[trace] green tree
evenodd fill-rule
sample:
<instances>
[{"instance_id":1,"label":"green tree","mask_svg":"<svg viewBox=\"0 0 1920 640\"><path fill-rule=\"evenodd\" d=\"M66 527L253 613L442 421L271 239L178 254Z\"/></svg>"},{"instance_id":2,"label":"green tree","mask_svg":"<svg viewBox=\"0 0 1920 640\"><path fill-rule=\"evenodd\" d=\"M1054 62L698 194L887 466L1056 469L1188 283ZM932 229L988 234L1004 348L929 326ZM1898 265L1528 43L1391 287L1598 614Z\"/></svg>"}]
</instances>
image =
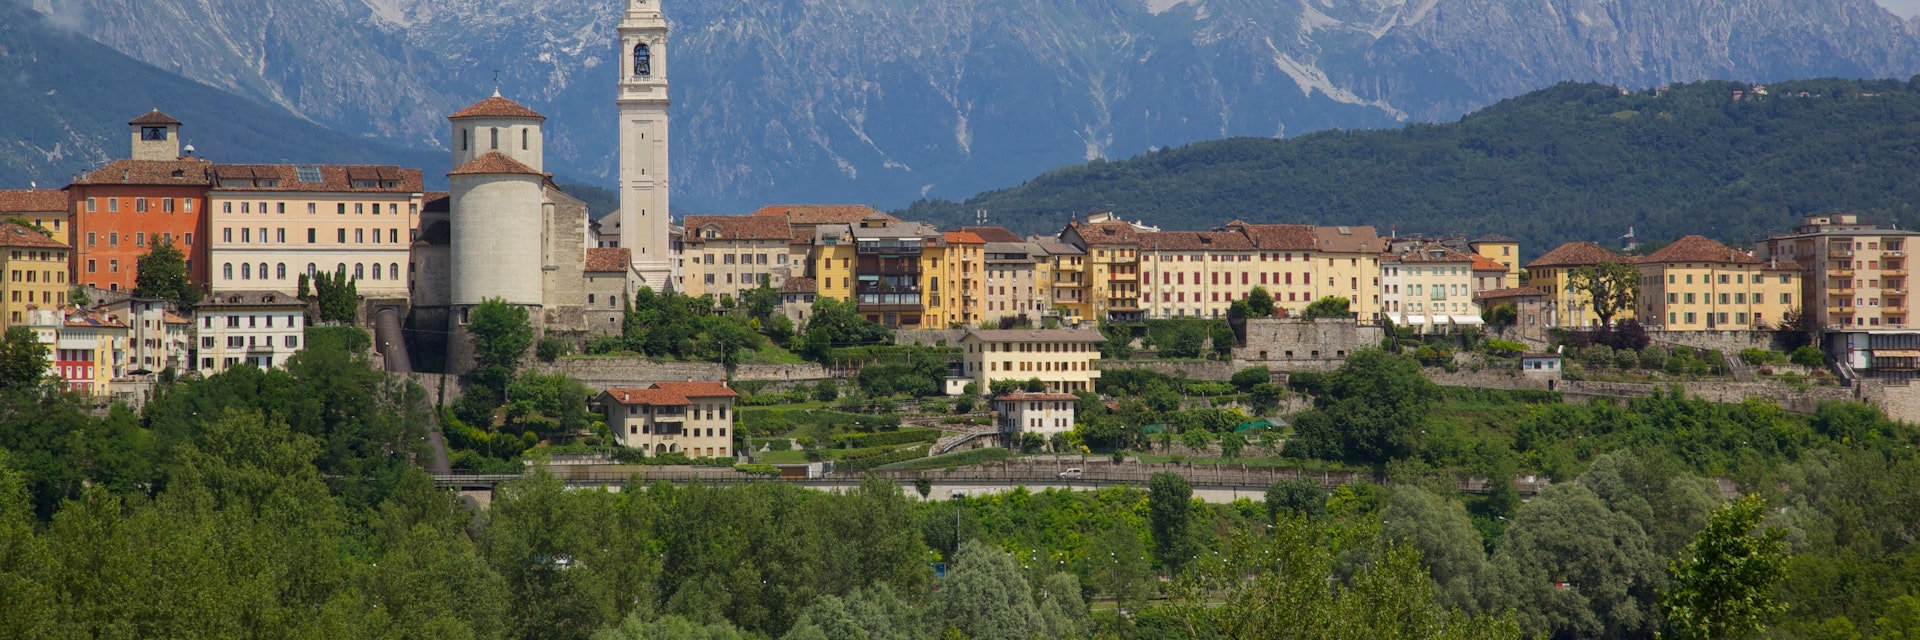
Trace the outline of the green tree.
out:
<instances>
[{"instance_id":1,"label":"green tree","mask_svg":"<svg viewBox=\"0 0 1920 640\"><path fill-rule=\"evenodd\" d=\"M475 369L473 375L476 383L495 389L504 389L514 375L535 339L535 333L530 322L528 309L510 304L500 298L488 298L468 312L468 330L472 340Z\"/></svg>"},{"instance_id":2,"label":"green tree","mask_svg":"<svg viewBox=\"0 0 1920 640\"><path fill-rule=\"evenodd\" d=\"M1437 386L1427 379L1415 361L1371 349L1354 352L1340 369L1319 379L1315 390L1317 410L1301 415L1296 422L1297 437L1289 443L1289 449L1299 448L1298 455L1378 464L1412 455L1421 449L1428 413L1440 394Z\"/></svg>"},{"instance_id":3,"label":"green tree","mask_svg":"<svg viewBox=\"0 0 1920 640\"><path fill-rule=\"evenodd\" d=\"M1033 600L1031 588L1013 556L975 540L969 540L961 546L952 575L943 589L936 594L930 620L943 627L950 625L975 640L1028 640L1047 628Z\"/></svg>"},{"instance_id":4,"label":"green tree","mask_svg":"<svg viewBox=\"0 0 1920 640\"><path fill-rule=\"evenodd\" d=\"M1603 326L1611 326L1611 319L1623 310L1630 310L1637 302L1640 291L1641 274L1637 266L1621 262L1606 261L1595 264L1580 266L1569 272L1569 290L1586 294L1591 309Z\"/></svg>"},{"instance_id":5,"label":"green tree","mask_svg":"<svg viewBox=\"0 0 1920 640\"><path fill-rule=\"evenodd\" d=\"M1291 513L1294 517L1313 519L1324 515L1326 511L1326 493L1316 481L1304 478L1292 480L1283 480L1276 482L1266 490L1264 498L1269 520L1274 520Z\"/></svg>"},{"instance_id":6,"label":"green tree","mask_svg":"<svg viewBox=\"0 0 1920 640\"><path fill-rule=\"evenodd\" d=\"M1825 366L1825 354L1821 349L1811 346L1804 346L1792 351L1790 358L1791 362L1796 365L1813 368L1819 368Z\"/></svg>"},{"instance_id":7,"label":"green tree","mask_svg":"<svg viewBox=\"0 0 1920 640\"><path fill-rule=\"evenodd\" d=\"M600 631L591 635L591 640L747 640L750 636L743 634L731 625L723 623L696 624L683 617L670 615L644 621L637 613L628 616L616 627Z\"/></svg>"},{"instance_id":8,"label":"green tree","mask_svg":"<svg viewBox=\"0 0 1920 640\"><path fill-rule=\"evenodd\" d=\"M1513 609L1526 633L1565 637L1642 637L1656 630L1656 592L1666 578L1640 524L1627 515L1611 511L1596 493L1577 483L1555 483L1522 507L1501 537L1488 567L1486 605L1489 610Z\"/></svg>"},{"instance_id":9,"label":"green tree","mask_svg":"<svg viewBox=\"0 0 1920 640\"><path fill-rule=\"evenodd\" d=\"M1750 637L1763 631L1765 621L1785 611L1785 604L1774 600L1775 587L1785 576L1787 561L1784 528L1759 528L1767 509L1762 496L1749 495L1714 512L1684 553L1669 564L1674 584L1662 592L1661 609L1670 633L1682 640L1713 640Z\"/></svg>"},{"instance_id":10,"label":"green tree","mask_svg":"<svg viewBox=\"0 0 1920 640\"><path fill-rule=\"evenodd\" d=\"M1230 383L1239 391L1243 393L1250 392L1258 385L1271 382L1272 376L1271 370L1265 366L1255 366L1238 370L1230 378Z\"/></svg>"},{"instance_id":11,"label":"green tree","mask_svg":"<svg viewBox=\"0 0 1920 640\"><path fill-rule=\"evenodd\" d=\"M1261 383L1253 388L1248 397L1249 404L1256 415L1267 415L1276 410L1283 397L1284 393L1279 386L1269 383Z\"/></svg>"},{"instance_id":12,"label":"green tree","mask_svg":"<svg viewBox=\"0 0 1920 640\"><path fill-rule=\"evenodd\" d=\"M1247 443L1245 437L1238 432L1229 430L1220 434L1219 443L1222 458L1229 459L1238 458Z\"/></svg>"},{"instance_id":13,"label":"green tree","mask_svg":"<svg viewBox=\"0 0 1920 640\"><path fill-rule=\"evenodd\" d=\"M49 350L46 344L42 343L30 328L20 325L16 325L5 330L4 344L0 344L0 389L8 388L37 387L48 379L49 365Z\"/></svg>"},{"instance_id":14,"label":"green tree","mask_svg":"<svg viewBox=\"0 0 1920 640\"><path fill-rule=\"evenodd\" d=\"M1350 310L1350 300L1346 298L1328 296L1310 303L1303 314L1306 319L1320 319L1324 318L1339 319L1351 318L1352 314Z\"/></svg>"},{"instance_id":15,"label":"green tree","mask_svg":"<svg viewBox=\"0 0 1920 640\"><path fill-rule=\"evenodd\" d=\"M1273 316L1277 311L1276 301L1270 292L1263 286L1255 286L1246 299L1249 317L1258 318L1268 318Z\"/></svg>"},{"instance_id":16,"label":"green tree","mask_svg":"<svg viewBox=\"0 0 1920 640\"><path fill-rule=\"evenodd\" d=\"M1162 565L1171 573L1177 574L1191 561L1197 547L1192 526L1192 490L1187 480L1178 474L1162 472L1153 475L1149 481L1148 514L1156 556Z\"/></svg>"},{"instance_id":17,"label":"green tree","mask_svg":"<svg viewBox=\"0 0 1920 640\"><path fill-rule=\"evenodd\" d=\"M199 303L202 297L201 290L192 284L187 268L185 255L167 239L161 239L153 244L148 253L137 259L134 296L138 297L166 299L182 309L190 309Z\"/></svg>"},{"instance_id":18,"label":"green tree","mask_svg":"<svg viewBox=\"0 0 1920 640\"><path fill-rule=\"evenodd\" d=\"M1517 323L1518 315L1516 306L1510 303L1504 303L1483 308L1482 315L1483 321L1489 326L1498 329L1508 327Z\"/></svg>"},{"instance_id":19,"label":"green tree","mask_svg":"<svg viewBox=\"0 0 1920 640\"><path fill-rule=\"evenodd\" d=\"M826 379L817 383L812 392L812 397L816 400L822 402L831 402L835 400L840 396L840 392L838 384L833 379Z\"/></svg>"},{"instance_id":20,"label":"green tree","mask_svg":"<svg viewBox=\"0 0 1920 640\"><path fill-rule=\"evenodd\" d=\"M1475 588L1485 567L1486 557L1481 536L1474 527L1464 507L1458 502L1448 500L1416 486L1395 486L1380 516L1382 537L1388 541L1409 545L1420 552L1421 561L1438 587L1439 602L1444 606L1471 611L1476 609L1477 595Z\"/></svg>"}]
</instances>

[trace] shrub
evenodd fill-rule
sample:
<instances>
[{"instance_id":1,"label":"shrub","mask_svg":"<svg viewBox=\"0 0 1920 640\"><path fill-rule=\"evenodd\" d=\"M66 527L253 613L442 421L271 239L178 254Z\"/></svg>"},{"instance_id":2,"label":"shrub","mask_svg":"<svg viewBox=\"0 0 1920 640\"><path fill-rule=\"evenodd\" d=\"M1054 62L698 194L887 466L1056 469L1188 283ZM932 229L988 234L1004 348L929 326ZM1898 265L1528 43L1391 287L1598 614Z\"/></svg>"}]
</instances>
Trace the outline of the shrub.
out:
<instances>
[{"instance_id":1,"label":"shrub","mask_svg":"<svg viewBox=\"0 0 1920 640\"><path fill-rule=\"evenodd\" d=\"M1615 350L1613 365L1622 370L1634 369L1639 364L1639 354L1633 350L1623 349Z\"/></svg>"},{"instance_id":2,"label":"shrub","mask_svg":"<svg viewBox=\"0 0 1920 640\"><path fill-rule=\"evenodd\" d=\"M1669 357L1669 351L1664 347L1654 344L1639 352L1639 364L1641 368L1652 370L1660 370L1664 368Z\"/></svg>"},{"instance_id":3,"label":"shrub","mask_svg":"<svg viewBox=\"0 0 1920 640\"><path fill-rule=\"evenodd\" d=\"M973 412L977 401L975 395L965 395L957 399L954 405L954 411L959 414L969 414Z\"/></svg>"},{"instance_id":4,"label":"shrub","mask_svg":"<svg viewBox=\"0 0 1920 640\"><path fill-rule=\"evenodd\" d=\"M540 340L536 347L536 357L543 362L552 363L560 357L570 354L573 347L571 343L561 338L549 336Z\"/></svg>"},{"instance_id":5,"label":"shrub","mask_svg":"<svg viewBox=\"0 0 1920 640\"><path fill-rule=\"evenodd\" d=\"M1526 345L1522 343L1503 340L1495 338L1487 340L1485 344L1486 348L1491 352L1497 355L1511 357L1524 353L1527 349ZM1501 308L1508 308L1512 305L1505 305Z\"/></svg>"},{"instance_id":6,"label":"shrub","mask_svg":"<svg viewBox=\"0 0 1920 640\"><path fill-rule=\"evenodd\" d=\"M751 475L772 476L778 476L780 471L771 464L735 464L733 468L737 471Z\"/></svg>"},{"instance_id":7,"label":"shrub","mask_svg":"<svg viewBox=\"0 0 1920 640\"><path fill-rule=\"evenodd\" d=\"M1825 366L1825 353L1814 346L1805 346L1797 349L1791 354L1791 363L1797 365L1816 368Z\"/></svg>"},{"instance_id":8,"label":"shrub","mask_svg":"<svg viewBox=\"0 0 1920 640\"><path fill-rule=\"evenodd\" d=\"M837 383L832 380L823 380L816 385L811 396L815 399L822 402L831 402L835 400L839 397L840 393Z\"/></svg>"},{"instance_id":9,"label":"shrub","mask_svg":"<svg viewBox=\"0 0 1920 640\"><path fill-rule=\"evenodd\" d=\"M1230 384L1241 392L1250 392L1258 385L1270 382L1272 377L1269 368L1264 366L1256 366L1242 369L1233 374L1230 380Z\"/></svg>"},{"instance_id":10,"label":"shrub","mask_svg":"<svg viewBox=\"0 0 1920 640\"><path fill-rule=\"evenodd\" d=\"M1606 345L1596 344L1582 350L1580 358L1581 362L1591 368L1596 369L1611 366L1614 362L1614 350Z\"/></svg>"}]
</instances>

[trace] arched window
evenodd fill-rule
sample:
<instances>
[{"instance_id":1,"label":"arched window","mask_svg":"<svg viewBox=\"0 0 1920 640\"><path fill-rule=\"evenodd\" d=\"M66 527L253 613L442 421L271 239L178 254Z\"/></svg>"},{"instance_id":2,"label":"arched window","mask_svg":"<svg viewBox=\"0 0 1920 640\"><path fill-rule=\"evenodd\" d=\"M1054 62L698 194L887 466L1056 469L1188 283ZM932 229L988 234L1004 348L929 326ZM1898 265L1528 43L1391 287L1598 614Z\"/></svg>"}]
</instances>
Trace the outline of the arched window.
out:
<instances>
[{"instance_id":1,"label":"arched window","mask_svg":"<svg viewBox=\"0 0 1920 640\"><path fill-rule=\"evenodd\" d=\"M461 150L465 151L469 149L470 130L462 129L461 132Z\"/></svg>"},{"instance_id":2,"label":"arched window","mask_svg":"<svg viewBox=\"0 0 1920 640\"><path fill-rule=\"evenodd\" d=\"M230 263L223 264L222 273L223 279L229 280L233 279L233 265Z\"/></svg>"},{"instance_id":3,"label":"arched window","mask_svg":"<svg viewBox=\"0 0 1920 640\"><path fill-rule=\"evenodd\" d=\"M252 271L251 265L246 263L241 263L241 279L246 280L250 280Z\"/></svg>"},{"instance_id":4,"label":"arched window","mask_svg":"<svg viewBox=\"0 0 1920 640\"><path fill-rule=\"evenodd\" d=\"M276 272L276 279L283 280L287 279L287 268L284 263L276 264L275 274Z\"/></svg>"},{"instance_id":5,"label":"arched window","mask_svg":"<svg viewBox=\"0 0 1920 640\"><path fill-rule=\"evenodd\" d=\"M260 279L265 280L269 278L269 268L267 263L259 263L257 272Z\"/></svg>"},{"instance_id":6,"label":"arched window","mask_svg":"<svg viewBox=\"0 0 1920 640\"><path fill-rule=\"evenodd\" d=\"M377 280L382 280L382 271L377 263L373 265L372 274L372 279Z\"/></svg>"},{"instance_id":7,"label":"arched window","mask_svg":"<svg viewBox=\"0 0 1920 640\"><path fill-rule=\"evenodd\" d=\"M363 264L357 263L354 265L353 276L356 280L363 278L365 276Z\"/></svg>"},{"instance_id":8,"label":"arched window","mask_svg":"<svg viewBox=\"0 0 1920 640\"><path fill-rule=\"evenodd\" d=\"M400 280L399 268L397 263L390 263L388 269L389 275L389 279L396 280Z\"/></svg>"},{"instance_id":9,"label":"arched window","mask_svg":"<svg viewBox=\"0 0 1920 640\"><path fill-rule=\"evenodd\" d=\"M522 134L522 150L530 150L529 142L530 138L530 128L524 128L521 130Z\"/></svg>"},{"instance_id":10,"label":"arched window","mask_svg":"<svg viewBox=\"0 0 1920 640\"><path fill-rule=\"evenodd\" d=\"M497 150L499 147L499 130L496 126L495 128L490 128L490 138L491 150Z\"/></svg>"},{"instance_id":11,"label":"arched window","mask_svg":"<svg viewBox=\"0 0 1920 640\"><path fill-rule=\"evenodd\" d=\"M635 46L634 53L634 75L642 77L647 77L651 75L651 54L649 45L642 43Z\"/></svg>"},{"instance_id":12,"label":"arched window","mask_svg":"<svg viewBox=\"0 0 1920 640\"><path fill-rule=\"evenodd\" d=\"M310 279L317 276L317 265L313 263L309 263L306 268L306 273Z\"/></svg>"},{"instance_id":13,"label":"arched window","mask_svg":"<svg viewBox=\"0 0 1920 640\"><path fill-rule=\"evenodd\" d=\"M334 272L336 276L343 277L347 274L346 265L343 263L337 263L335 272Z\"/></svg>"}]
</instances>

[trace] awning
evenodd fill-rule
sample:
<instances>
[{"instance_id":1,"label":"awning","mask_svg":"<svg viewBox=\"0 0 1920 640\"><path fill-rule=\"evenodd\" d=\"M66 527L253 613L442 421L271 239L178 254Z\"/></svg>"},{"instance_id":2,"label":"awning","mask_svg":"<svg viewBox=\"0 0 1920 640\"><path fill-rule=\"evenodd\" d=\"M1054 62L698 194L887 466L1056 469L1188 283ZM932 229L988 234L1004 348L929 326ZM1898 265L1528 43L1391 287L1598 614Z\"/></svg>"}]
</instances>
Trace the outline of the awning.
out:
<instances>
[{"instance_id":1,"label":"awning","mask_svg":"<svg viewBox=\"0 0 1920 640\"><path fill-rule=\"evenodd\" d=\"M1484 320L1479 316L1475 315L1452 315L1447 317L1452 324L1459 325L1481 325L1485 324Z\"/></svg>"}]
</instances>

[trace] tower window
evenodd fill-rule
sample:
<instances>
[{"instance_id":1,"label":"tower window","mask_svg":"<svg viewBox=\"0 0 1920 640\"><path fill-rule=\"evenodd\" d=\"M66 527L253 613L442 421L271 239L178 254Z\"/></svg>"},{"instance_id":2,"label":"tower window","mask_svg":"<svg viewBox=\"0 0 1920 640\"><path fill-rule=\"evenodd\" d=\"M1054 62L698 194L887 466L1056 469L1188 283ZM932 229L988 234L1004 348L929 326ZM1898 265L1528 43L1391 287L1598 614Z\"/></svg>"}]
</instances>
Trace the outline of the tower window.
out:
<instances>
[{"instance_id":1,"label":"tower window","mask_svg":"<svg viewBox=\"0 0 1920 640\"><path fill-rule=\"evenodd\" d=\"M489 148L496 151L499 147L499 131L497 127L495 128L490 128L490 141L491 147Z\"/></svg>"},{"instance_id":2,"label":"tower window","mask_svg":"<svg viewBox=\"0 0 1920 640\"><path fill-rule=\"evenodd\" d=\"M143 127L141 130L141 139L148 141L162 141L167 140L167 129L164 127Z\"/></svg>"},{"instance_id":3,"label":"tower window","mask_svg":"<svg viewBox=\"0 0 1920 640\"><path fill-rule=\"evenodd\" d=\"M530 149L529 143L530 139L530 129L522 129L522 151Z\"/></svg>"},{"instance_id":4,"label":"tower window","mask_svg":"<svg viewBox=\"0 0 1920 640\"><path fill-rule=\"evenodd\" d=\"M635 46L634 53L634 75L642 77L649 77L651 74L651 55L649 45L642 43Z\"/></svg>"},{"instance_id":5,"label":"tower window","mask_svg":"<svg viewBox=\"0 0 1920 640\"><path fill-rule=\"evenodd\" d=\"M469 149L469 137L470 131L462 128L461 133L461 149L464 151Z\"/></svg>"}]
</instances>

